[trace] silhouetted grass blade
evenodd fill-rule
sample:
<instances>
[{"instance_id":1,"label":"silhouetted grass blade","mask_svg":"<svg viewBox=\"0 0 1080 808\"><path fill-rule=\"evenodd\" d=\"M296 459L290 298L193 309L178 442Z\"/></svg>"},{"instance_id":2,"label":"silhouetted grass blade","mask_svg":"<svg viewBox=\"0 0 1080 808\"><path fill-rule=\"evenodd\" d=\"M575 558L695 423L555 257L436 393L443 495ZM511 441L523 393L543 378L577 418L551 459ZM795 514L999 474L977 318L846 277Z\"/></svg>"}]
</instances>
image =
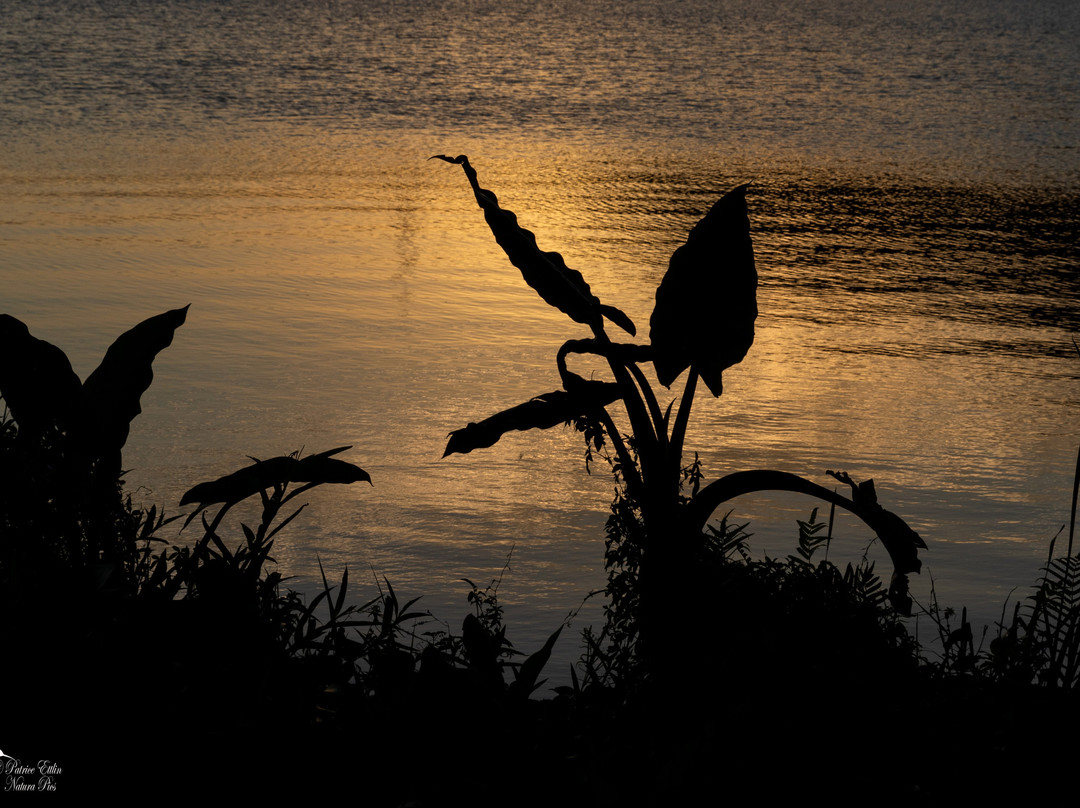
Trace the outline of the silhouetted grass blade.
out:
<instances>
[{"instance_id":1,"label":"silhouetted grass blade","mask_svg":"<svg viewBox=\"0 0 1080 808\"><path fill-rule=\"evenodd\" d=\"M477 174L465 155L456 156L434 155L431 159L438 159L454 164L461 165L473 189L475 197L497 242L501 246L513 265L520 270L524 279L548 304L561 310L574 320L591 326L599 325L602 315L632 335L636 334L636 327L627 315L615 307L603 305L592 293L581 273L568 267L559 253L541 251L532 232L519 226L515 213L499 207L498 199L494 192L480 187Z\"/></svg>"},{"instance_id":2,"label":"silhouetted grass blade","mask_svg":"<svg viewBox=\"0 0 1080 808\"><path fill-rule=\"evenodd\" d=\"M620 386L614 383L589 381L576 386L573 391L558 390L543 394L529 401L494 415L478 423L472 423L451 433L443 457L456 453L465 454L479 448L486 448L495 444L507 431L525 431L536 428L545 429L567 422L608 404L620 397Z\"/></svg>"},{"instance_id":3,"label":"silhouetted grass blade","mask_svg":"<svg viewBox=\"0 0 1080 808\"><path fill-rule=\"evenodd\" d=\"M745 196L747 186L743 185L727 193L691 231L685 244L672 255L668 269L656 293L656 301L650 322L650 340L655 351L654 362L658 380L667 387L688 367L694 367L715 397L722 393L722 371L742 360L753 343L757 311L756 294L757 280Z\"/></svg>"}]
</instances>

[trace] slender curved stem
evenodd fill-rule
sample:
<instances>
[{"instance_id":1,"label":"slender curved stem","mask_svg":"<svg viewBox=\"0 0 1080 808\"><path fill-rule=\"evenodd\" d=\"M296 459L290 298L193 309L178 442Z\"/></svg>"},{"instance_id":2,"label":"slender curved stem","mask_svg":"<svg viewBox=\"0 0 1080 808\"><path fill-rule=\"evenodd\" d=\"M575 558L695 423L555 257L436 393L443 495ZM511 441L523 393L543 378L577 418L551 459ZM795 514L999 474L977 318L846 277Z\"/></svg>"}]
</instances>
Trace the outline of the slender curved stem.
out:
<instances>
[{"instance_id":1,"label":"slender curved stem","mask_svg":"<svg viewBox=\"0 0 1080 808\"><path fill-rule=\"evenodd\" d=\"M687 378L683 393L672 430L668 449L669 461L674 467L673 472L677 481L681 468L681 461L686 432L699 376L697 370L691 365Z\"/></svg>"},{"instance_id":2,"label":"slender curved stem","mask_svg":"<svg viewBox=\"0 0 1080 808\"><path fill-rule=\"evenodd\" d=\"M606 431L622 467L622 472L628 491L633 498L641 498L644 494L644 486L640 472L622 437L607 410L603 408L598 416Z\"/></svg>"},{"instance_id":3,"label":"slender curved stem","mask_svg":"<svg viewBox=\"0 0 1080 808\"><path fill-rule=\"evenodd\" d=\"M642 397L646 404L654 425L654 433L661 453L666 452L668 443L666 428L666 420L660 409L655 395L646 377L636 363L628 362L626 366L634 377L636 381Z\"/></svg>"},{"instance_id":4,"label":"slender curved stem","mask_svg":"<svg viewBox=\"0 0 1080 808\"><path fill-rule=\"evenodd\" d=\"M594 335L599 344L597 352L606 358L616 381L624 392L623 401L630 424L632 433L636 438L639 461L641 466L640 474L643 481L651 480L654 470L662 465L658 449L659 442L653 430L651 421L642 396L627 369L627 365L624 361L616 359L610 349L611 341L601 323L591 325ZM612 434L613 440L617 435Z\"/></svg>"}]
</instances>

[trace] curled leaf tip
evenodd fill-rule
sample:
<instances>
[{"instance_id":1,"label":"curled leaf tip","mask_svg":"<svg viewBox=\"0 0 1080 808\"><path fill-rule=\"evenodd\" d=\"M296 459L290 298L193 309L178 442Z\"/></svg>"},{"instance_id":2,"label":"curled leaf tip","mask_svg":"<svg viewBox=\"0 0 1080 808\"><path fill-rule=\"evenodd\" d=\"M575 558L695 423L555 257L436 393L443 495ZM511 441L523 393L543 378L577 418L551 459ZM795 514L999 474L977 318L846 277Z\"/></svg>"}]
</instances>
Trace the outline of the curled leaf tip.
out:
<instances>
[{"instance_id":1,"label":"curled leaf tip","mask_svg":"<svg viewBox=\"0 0 1080 808\"><path fill-rule=\"evenodd\" d=\"M428 158L428 160L437 159L453 164L461 165L469 163L466 155L460 155L453 157L441 154L437 154Z\"/></svg>"}]
</instances>

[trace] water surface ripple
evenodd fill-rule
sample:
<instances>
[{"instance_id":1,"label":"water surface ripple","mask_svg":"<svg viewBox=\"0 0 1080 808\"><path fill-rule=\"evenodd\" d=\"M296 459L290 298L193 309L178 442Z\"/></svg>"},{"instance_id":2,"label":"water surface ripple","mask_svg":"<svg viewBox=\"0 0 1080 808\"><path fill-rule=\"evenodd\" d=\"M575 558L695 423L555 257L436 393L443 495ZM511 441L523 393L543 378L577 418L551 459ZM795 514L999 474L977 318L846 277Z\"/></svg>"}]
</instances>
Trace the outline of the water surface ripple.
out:
<instances>
[{"instance_id":1,"label":"water surface ripple","mask_svg":"<svg viewBox=\"0 0 1080 808\"><path fill-rule=\"evenodd\" d=\"M322 492L277 546L277 559L302 587L318 580L318 558L330 569L376 570L444 616L463 612L462 578L496 573L515 544L514 570L502 589L517 642L533 647L603 579L601 534L611 481L583 473L579 439L567 431L511 436L489 451L439 460L448 431L558 386L553 357L562 340L585 334L526 287L492 241L458 168L425 161L432 153L467 153L506 206L644 330L668 257L716 197L746 181L761 279L758 338L747 360L726 374L722 400L700 399L691 439L711 477L742 468L774 467L823 479L826 467L876 479L882 499L925 534L939 597L991 621L1011 588L1029 583L1067 509L1077 441L1078 306L1080 5L1050 0L867 2L557 2L528 5L468 0L438 1L5 0L0 18L0 237L1 307L68 352L85 378L115 335L150 314L192 302L188 323L158 361L125 457L132 489L173 509L184 489L257 457L354 443L350 458L371 471L376 487ZM761 496L735 502L737 519L751 519L756 549L786 555L811 501ZM836 559L858 557L868 539L856 523L840 525ZM577 652L567 641L560 665Z\"/></svg>"}]
</instances>

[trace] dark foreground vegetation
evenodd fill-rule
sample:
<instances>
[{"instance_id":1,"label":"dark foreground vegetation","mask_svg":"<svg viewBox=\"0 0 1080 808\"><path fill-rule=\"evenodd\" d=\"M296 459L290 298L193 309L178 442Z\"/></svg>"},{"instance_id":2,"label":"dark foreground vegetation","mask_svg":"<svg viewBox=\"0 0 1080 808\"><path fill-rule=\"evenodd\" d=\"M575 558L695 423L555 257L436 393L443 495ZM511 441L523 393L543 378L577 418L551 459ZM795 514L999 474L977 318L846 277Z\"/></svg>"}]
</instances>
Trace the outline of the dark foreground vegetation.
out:
<instances>
[{"instance_id":1,"label":"dark foreground vegetation","mask_svg":"<svg viewBox=\"0 0 1080 808\"><path fill-rule=\"evenodd\" d=\"M586 441L586 464L606 463L617 483L606 536L605 622L574 639L559 626L542 647L518 652L502 619L497 581L472 586L452 631L384 583L367 603L353 596L347 570L311 599L288 589L272 561L274 539L303 509L297 498L314 486L371 482L365 470L343 458L351 447L254 461L228 476L192 487L177 517L135 504L124 492L121 452L155 360L187 317L186 308L154 316L120 337L85 383L76 377L63 353L5 314L0 324L0 604L4 625L0 733L2 790L38 790L162 800L220 794L286 799L301 792L358 805L663 805L820 797L844 804L1045 797L1067 793L1077 718L1074 693L1080 674L1080 554L1054 552L1033 590L984 638L935 603L918 607L938 630L936 644L921 648L906 629L913 609L906 576L920 572L921 537L878 503L872 482L829 471L851 498L802 477L768 470L741 471L705 485L697 461L683 462L683 442L698 381L720 396L722 370L741 360L753 342L756 279L743 187L725 196L693 230L658 289L648 345L614 343L605 332L604 319L635 335L630 318L597 300L557 253L545 253L458 156L484 215L500 246L542 298L592 330L592 338L567 341L555 358L563 387L451 433L446 454L492 446L506 431L574 424ZM829 503L798 524L790 557L755 558L746 531L718 509L735 495L770 489L799 491ZM866 558L839 566L827 558L836 506L859 515L888 553L894 568L885 582ZM557 642L581 642L582 654L568 686L545 690L544 669ZM679 402L662 407L642 364L666 387L687 372ZM599 362L612 381L588 381L567 367L571 356ZM187 542L174 545L161 538L165 524L183 518Z\"/></svg>"}]
</instances>

